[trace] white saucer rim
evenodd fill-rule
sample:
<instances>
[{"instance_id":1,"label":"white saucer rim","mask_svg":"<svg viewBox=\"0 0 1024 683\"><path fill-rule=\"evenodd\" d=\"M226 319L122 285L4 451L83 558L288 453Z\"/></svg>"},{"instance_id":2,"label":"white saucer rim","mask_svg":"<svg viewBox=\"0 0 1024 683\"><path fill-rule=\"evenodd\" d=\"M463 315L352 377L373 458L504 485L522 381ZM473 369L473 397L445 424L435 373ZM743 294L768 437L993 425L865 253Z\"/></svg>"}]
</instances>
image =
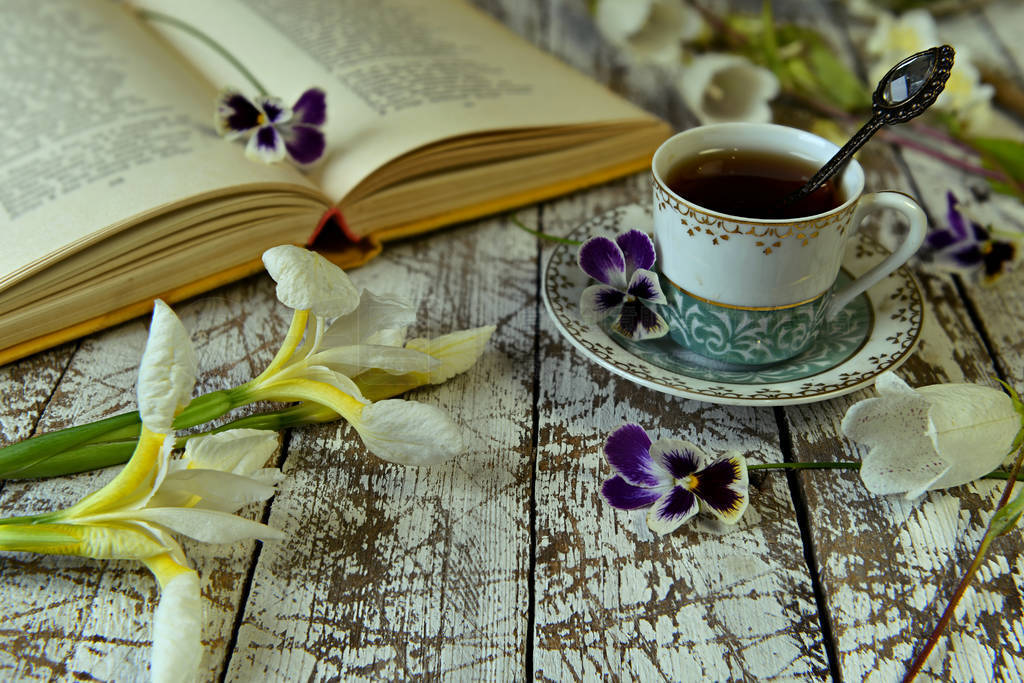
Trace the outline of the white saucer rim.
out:
<instances>
[{"instance_id":1,"label":"white saucer rim","mask_svg":"<svg viewBox=\"0 0 1024 683\"><path fill-rule=\"evenodd\" d=\"M572 245L560 244L551 251L542 272L541 289L546 311L560 333L589 360L634 383L666 394L715 404L746 406L783 406L815 403L841 396L871 385L882 372L899 368L916 349L924 324L925 309L923 296L917 279L905 264L866 292L872 316L868 336L855 352L836 365L807 377L772 383L754 383L712 382L667 370L635 356L610 338L598 325L585 323L577 318L574 322L605 343L614 355L623 354L640 366L648 366L661 374L671 375L691 384L697 383L698 389L668 385L639 376L594 353L563 322L550 299L551 271L558 256L568 250ZM862 371L858 379L816 392L805 387L822 384L805 381L824 374L841 372L843 368L859 366L863 355L873 342L889 341L880 337L887 323L882 321L882 309L877 300L879 288L891 287L896 277L910 285L908 295L911 311L904 332L912 337L899 355L877 363L873 370ZM640 210L649 218L649 209L635 204L617 207L584 221L570 233L569 238L588 237L593 224L599 225L609 214ZM804 385L799 396L777 389L791 384ZM884 249L867 235L858 234L856 238L878 249ZM774 394L759 396L743 395L770 388L776 390ZM844 261L845 268L853 258L851 246ZM587 277L581 271L579 277Z\"/></svg>"}]
</instances>

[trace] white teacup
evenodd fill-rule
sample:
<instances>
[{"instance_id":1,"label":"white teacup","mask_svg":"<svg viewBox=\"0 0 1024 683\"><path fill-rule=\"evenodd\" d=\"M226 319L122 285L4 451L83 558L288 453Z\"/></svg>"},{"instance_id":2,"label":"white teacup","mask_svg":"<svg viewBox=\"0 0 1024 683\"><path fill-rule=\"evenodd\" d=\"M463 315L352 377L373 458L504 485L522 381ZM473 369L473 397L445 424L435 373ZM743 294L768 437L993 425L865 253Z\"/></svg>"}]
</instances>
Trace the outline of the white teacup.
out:
<instances>
[{"instance_id":1,"label":"white teacup","mask_svg":"<svg viewBox=\"0 0 1024 683\"><path fill-rule=\"evenodd\" d=\"M675 166L709 149L731 149L799 156L819 168L839 149L833 143L805 131L772 124L728 123L696 127L665 140L653 156L654 224L657 259L669 304L663 308L674 341L705 356L728 363L752 365L775 363L798 354L812 343L823 323L856 297L908 260L920 246L926 233L926 217L918 205L905 194L890 191L863 195L864 173L857 161L851 161L837 182L843 203L821 214L793 219L762 219L741 217L706 209L673 192L665 180ZM879 264L838 291L833 291L846 247L867 213L884 207L898 211L909 221L909 229L898 249Z\"/></svg>"}]
</instances>

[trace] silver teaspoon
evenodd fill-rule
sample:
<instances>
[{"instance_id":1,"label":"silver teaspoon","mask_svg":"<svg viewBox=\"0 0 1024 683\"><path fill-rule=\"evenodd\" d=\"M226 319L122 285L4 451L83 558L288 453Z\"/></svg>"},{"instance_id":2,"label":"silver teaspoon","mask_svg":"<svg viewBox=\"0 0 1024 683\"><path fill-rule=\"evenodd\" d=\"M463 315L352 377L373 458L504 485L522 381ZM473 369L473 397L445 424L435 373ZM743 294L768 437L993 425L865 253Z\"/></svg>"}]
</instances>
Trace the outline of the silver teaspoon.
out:
<instances>
[{"instance_id":1,"label":"silver teaspoon","mask_svg":"<svg viewBox=\"0 0 1024 683\"><path fill-rule=\"evenodd\" d=\"M924 112L938 97L948 80L955 56L954 49L946 44L914 54L898 63L881 79L872 96L872 116L834 156L803 186L783 199L781 205L786 206L798 201L817 189L840 170L854 153L883 125L906 122Z\"/></svg>"}]
</instances>

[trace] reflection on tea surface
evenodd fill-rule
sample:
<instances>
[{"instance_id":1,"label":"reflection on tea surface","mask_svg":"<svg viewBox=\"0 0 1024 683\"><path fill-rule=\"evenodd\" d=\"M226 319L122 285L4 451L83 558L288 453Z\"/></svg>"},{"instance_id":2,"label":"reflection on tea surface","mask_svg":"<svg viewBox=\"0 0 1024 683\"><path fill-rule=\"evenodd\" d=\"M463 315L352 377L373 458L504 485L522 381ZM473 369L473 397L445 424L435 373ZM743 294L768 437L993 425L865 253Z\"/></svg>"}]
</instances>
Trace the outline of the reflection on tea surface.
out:
<instances>
[{"instance_id":1,"label":"reflection on tea surface","mask_svg":"<svg viewBox=\"0 0 1024 683\"><path fill-rule=\"evenodd\" d=\"M831 179L819 188L798 201L784 205L781 200L802 187L818 170L817 166L799 157L771 152L729 149L713 149L682 161L670 169L665 182L674 193L706 209L734 216L758 219L782 219L807 217L827 212L843 204L845 200L835 181Z\"/></svg>"}]
</instances>

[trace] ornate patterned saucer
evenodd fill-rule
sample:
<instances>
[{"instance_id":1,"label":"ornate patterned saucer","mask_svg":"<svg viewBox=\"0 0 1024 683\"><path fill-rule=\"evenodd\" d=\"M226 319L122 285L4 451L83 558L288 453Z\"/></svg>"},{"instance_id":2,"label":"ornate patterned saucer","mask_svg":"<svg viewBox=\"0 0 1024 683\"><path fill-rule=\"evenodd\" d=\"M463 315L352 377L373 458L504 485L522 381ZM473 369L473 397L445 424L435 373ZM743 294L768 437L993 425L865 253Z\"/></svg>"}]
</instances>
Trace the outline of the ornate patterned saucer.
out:
<instances>
[{"instance_id":1,"label":"ornate patterned saucer","mask_svg":"<svg viewBox=\"0 0 1024 683\"><path fill-rule=\"evenodd\" d=\"M816 402L849 393L872 383L877 374L899 367L911 353L921 331L923 309L921 292L910 270L902 266L844 309L805 352L791 360L759 369L721 364L685 350L667 338L635 343L616 334L607 326L584 323L577 314L581 291L592 282L576 263L577 246L557 245L544 269L543 296L549 313L559 331L588 358L611 371L641 385L673 395L721 404L773 406ZM598 235L613 236L633 227L650 232L652 219L649 209L636 205L619 207L585 222L569 236L579 240ZM883 247L864 235L857 236L844 257L842 278L856 277L889 253Z\"/></svg>"}]
</instances>

